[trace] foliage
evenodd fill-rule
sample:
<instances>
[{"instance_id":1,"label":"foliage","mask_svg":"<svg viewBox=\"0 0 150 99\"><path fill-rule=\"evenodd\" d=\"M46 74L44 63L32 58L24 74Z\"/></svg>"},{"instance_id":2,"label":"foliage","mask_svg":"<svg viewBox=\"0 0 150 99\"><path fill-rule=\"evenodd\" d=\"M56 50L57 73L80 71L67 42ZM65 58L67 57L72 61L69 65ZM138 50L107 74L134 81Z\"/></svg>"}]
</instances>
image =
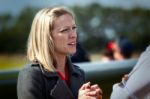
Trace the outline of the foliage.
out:
<instances>
[{"instance_id":1,"label":"foliage","mask_svg":"<svg viewBox=\"0 0 150 99\"><path fill-rule=\"evenodd\" d=\"M150 28L149 30L150 25L150 21L149 19L150 15L150 11L148 10L141 9L137 8L136 9L128 10L113 8L104 8L102 7L98 4L90 4L92 5L82 6L73 6L72 8L75 13L78 26L78 30L80 38L79 39L80 41L83 45L88 51L96 51L102 49L110 38L107 36L111 34L111 32L109 31L108 35L105 30L111 30L114 31L115 36L113 37L115 38L121 35L127 36L130 40L131 39L137 49L142 50L150 43L149 38L150 40ZM14 17L9 14L1 15L0 16L0 46L1 44L0 53L6 52L4 53L20 53L25 52L27 39L29 34L30 30L31 23L34 16L38 9L39 8L33 8L27 7L17 16ZM112 36L111 39L113 38Z\"/></svg>"},{"instance_id":2,"label":"foliage","mask_svg":"<svg viewBox=\"0 0 150 99\"><path fill-rule=\"evenodd\" d=\"M79 27L83 28L78 32L85 33L87 36L87 40L84 40L83 43L88 45L91 46L90 48L86 46L90 51L93 50L97 49L96 45L97 46L100 48L104 47L105 43L109 40L111 39L106 35L106 31L104 30L111 29L116 33L115 38L122 35L127 37L132 41L135 46L136 49L140 51L144 50L147 45L150 44L149 38L150 40L150 28L149 30L150 25L150 21L149 19L150 15L150 11L148 10L136 8L137 9L128 10L113 8L104 8L97 4L91 4L90 6L84 7L77 6L73 7L74 11L77 16L77 22L79 26ZM100 19L95 21L95 22L100 21L98 25L92 26L90 23L94 17L98 18ZM98 45L96 41L98 39L100 39L100 41ZM94 45L92 42L94 42L95 41Z\"/></svg>"},{"instance_id":3,"label":"foliage","mask_svg":"<svg viewBox=\"0 0 150 99\"><path fill-rule=\"evenodd\" d=\"M36 12L31 8L28 8L24 9L18 17L16 16L17 17L13 17L10 15L5 15L1 17L3 18L0 18L0 22L1 21L4 23L0 25L1 28L0 33L0 46L1 44L0 52L3 53L1 52L8 53L19 53L24 52L26 47L26 43L27 39L31 24L33 18L33 14Z\"/></svg>"}]
</instances>

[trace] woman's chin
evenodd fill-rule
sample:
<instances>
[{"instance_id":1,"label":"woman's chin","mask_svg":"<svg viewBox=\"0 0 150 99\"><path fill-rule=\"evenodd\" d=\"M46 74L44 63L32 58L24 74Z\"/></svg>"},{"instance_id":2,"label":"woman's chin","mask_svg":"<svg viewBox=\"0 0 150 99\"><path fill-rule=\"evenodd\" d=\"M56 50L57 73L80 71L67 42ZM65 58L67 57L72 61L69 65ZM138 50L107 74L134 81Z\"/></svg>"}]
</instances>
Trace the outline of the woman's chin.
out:
<instances>
[{"instance_id":1,"label":"woman's chin","mask_svg":"<svg viewBox=\"0 0 150 99\"><path fill-rule=\"evenodd\" d=\"M76 52L76 50L73 50L68 53L70 54L75 54Z\"/></svg>"}]
</instances>

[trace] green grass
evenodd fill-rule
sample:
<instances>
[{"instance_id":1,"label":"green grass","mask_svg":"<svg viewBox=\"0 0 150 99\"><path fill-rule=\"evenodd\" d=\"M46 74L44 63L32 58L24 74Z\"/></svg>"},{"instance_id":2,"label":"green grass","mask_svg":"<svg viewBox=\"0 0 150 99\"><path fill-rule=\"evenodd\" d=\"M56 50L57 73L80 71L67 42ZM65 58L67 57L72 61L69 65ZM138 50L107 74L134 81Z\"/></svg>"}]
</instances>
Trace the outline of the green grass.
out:
<instances>
[{"instance_id":1,"label":"green grass","mask_svg":"<svg viewBox=\"0 0 150 99\"><path fill-rule=\"evenodd\" d=\"M90 53L89 56L90 54L90 58L92 62L99 61L101 61L101 54L99 53Z\"/></svg>"},{"instance_id":2,"label":"green grass","mask_svg":"<svg viewBox=\"0 0 150 99\"><path fill-rule=\"evenodd\" d=\"M12 54L14 55L6 54L0 54L0 70L7 70L12 69L19 68L23 67L26 63L26 57L23 53L22 55L18 54ZM96 61L100 61L100 54L98 53L93 53L89 54L90 56L90 58L92 62Z\"/></svg>"},{"instance_id":3,"label":"green grass","mask_svg":"<svg viewBox=\"0 0 150 99\"><path fill-rule=\"evenodd\" d=\"M21 68L26 62L26 60L25 55L0 55L0 70L7 70L17 68Z\"/></svg>"}]
</instances>

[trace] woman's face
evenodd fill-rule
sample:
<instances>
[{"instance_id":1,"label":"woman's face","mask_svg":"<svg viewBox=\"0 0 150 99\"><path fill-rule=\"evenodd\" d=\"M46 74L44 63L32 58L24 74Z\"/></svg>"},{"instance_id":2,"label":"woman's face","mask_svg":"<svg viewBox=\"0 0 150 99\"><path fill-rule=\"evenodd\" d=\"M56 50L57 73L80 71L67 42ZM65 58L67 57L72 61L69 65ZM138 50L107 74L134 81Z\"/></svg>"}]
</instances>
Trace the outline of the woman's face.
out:
<instances>
[{"instance_id":1,"label":"woman's face","mask_svg":"<svg viewBox=\"0 0 150 99\"><path fill-rule=\"evenodd\" d=\"M53 25L54 25L54 29L52 31L52 35L54 43L54 47L55 51L56 54L63 55L72 54L76 52L76 40L77 36L76 31L76 26L75 21L72 16L68 14L65 14L61 16L57 18L56 18Z\"/></svg>"}]
</instances>

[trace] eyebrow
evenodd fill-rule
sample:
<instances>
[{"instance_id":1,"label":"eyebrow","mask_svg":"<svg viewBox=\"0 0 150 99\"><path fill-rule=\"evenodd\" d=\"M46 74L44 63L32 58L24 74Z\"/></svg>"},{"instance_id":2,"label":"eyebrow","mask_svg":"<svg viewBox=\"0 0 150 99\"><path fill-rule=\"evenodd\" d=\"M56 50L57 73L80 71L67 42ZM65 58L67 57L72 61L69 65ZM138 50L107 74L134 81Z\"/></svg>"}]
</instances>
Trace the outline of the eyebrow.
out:
<instances>
[{"instance_id":1,"label":"eyebrow","mask_svg":"<svg viewBox=\"0 0 150 99\"><path fill-rule=\"evenodd\" d=\"M64 26L59 28L61 29L59 30L62 30L66 28L70 28L71 27L69 26ZM72 27L77 27L77 25L75 24L71 26Z\"/></svg>"}]
</instances>

